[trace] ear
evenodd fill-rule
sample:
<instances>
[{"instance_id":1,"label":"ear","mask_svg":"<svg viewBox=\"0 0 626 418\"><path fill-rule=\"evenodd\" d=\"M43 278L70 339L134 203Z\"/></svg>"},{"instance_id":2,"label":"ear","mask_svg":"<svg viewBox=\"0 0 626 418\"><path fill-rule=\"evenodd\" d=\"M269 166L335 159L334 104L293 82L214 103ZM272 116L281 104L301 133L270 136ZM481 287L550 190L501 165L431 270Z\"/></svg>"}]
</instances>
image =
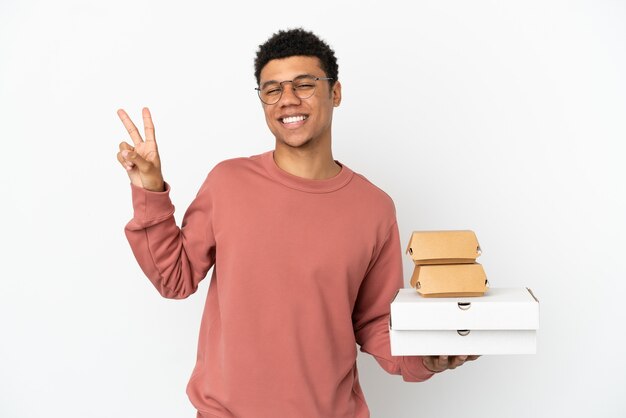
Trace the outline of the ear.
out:
<instances>
[{"instance_id":1,"label":"ear","mask_svg":"<svg viewBox=\"0 0 626 418\"><path fill-rule=\"evenodd\" d=\"M337 107L340 105L342 96L341 91L341 83L337 80L333 86L332 91L333 107Z\"/></svg>"}]
</instances>

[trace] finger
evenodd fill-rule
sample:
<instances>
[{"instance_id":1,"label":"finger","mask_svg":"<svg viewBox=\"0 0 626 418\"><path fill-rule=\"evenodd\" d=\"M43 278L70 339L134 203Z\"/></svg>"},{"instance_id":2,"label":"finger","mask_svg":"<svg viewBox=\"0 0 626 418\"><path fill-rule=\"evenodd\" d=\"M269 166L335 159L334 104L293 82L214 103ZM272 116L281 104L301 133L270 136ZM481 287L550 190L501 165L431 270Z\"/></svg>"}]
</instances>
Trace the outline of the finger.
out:
<instances>
[{"instance_id":1,"label":"finger","mask_svg":"<svg viewBox=\"0 0 626 418\"><path fill-rule=\"evenodd\" d=\"M125 142L121 142L119 145L118 159L124 166L127 170L132 168L134 167L134 163L128 159L128 156L129 152L134 151L134 147Z\"/></svg>"},{"instance_id":2,"label":"finger","mask_svg":"<svg viewBox=\"0 0 626 418\"><path fill-rule=\"evenodd\" d=\"M467 356L463 356L465 355L461 356L455 356L451 361L449 367L450 369L454 369L462 365L463 365L467 358Z\"/></svg>"},{"instance_id":3,"label":"finger","mask_svg":"<svg viewBox=\"0 0 626 418\"><path fill-rule=\"evenodd\" d=\"M143 142L143 140L140 135L137 128L127 114L123 109L118 109L117 113L128 132L135 146Z\"/></svg>"},{"instance_id":4,"label":"finger","mask_svg":"<svg viewBox=\"0 0 626 418\"><path fill-rule=\"evenodd\" d=\"M135 164L141 172L146 172L150 170L154 165L147 161L136 152L134 151L130 151L124 150L126 151L122 151L123 156L127 161L127 162Z\"/></svg>"},{"instance_id":5,"label":"finger","mask_svg":"<svg viewBox=\"0 0 626 418\"><path fill-rule=\"evenodd\" d=\"M117 159L124 168L128 171L133 170L131 169L135 166L134 165L133 163L126 160L123 154L123 151L119 151L117 154Z\"/></svg>"},{"instance_id":6,"label":"finger","mask_svg":"<svg viewBox=\"0 0 626 418\"><path fill-rule=\"evenodd\" d=\"M121 151L126 150L133 151L134 149L134 147L129 144L128 143L123 141L119 145L119 150Z\"/></svg>"},{"instance_id":7,"label":"finger","mask_svg":"<svg viewBox=\"0 0 626 418\"><path fill-rule=\"evenodd\" d=\"M145 137L146 141L155 142L155 130L154 126L149 109L145 106L142 110L142 114L144 125Z\"/></svg>"},{"instance_id":8,"label":"finger","mask_svg":"<svg viewBox=\"0 0 626 418\"><path fill-rule=\"evenodd\" d=\"M426 368L428 370L435 373L439 372L439 370L434 363L435 363L435 359L439 357L437 356L423 356L422 361L423 364Z\"/></svg>"},{"instance_id":9,"label":"finger","mask_svg":"<svg viewBox=\"0 0 626 418\"><path fill-rule=\"evenodd\" d=\"M443 356L439 356L436 360L436 364L437 370L438 370L442 371L447 369L449 365L449 360L447 355L441 355Z\"/></svg>"},{"instance_id":10,"label":"finger","mask_svg":"<svg viewBox=\"0 0 626 418\"><path fill-rule=\"evenodd\" d=\"M466 361L473 361L479 358L481 356L479 355L472 355L468 356L468 357Z\"/></svg>"}]
</instances>

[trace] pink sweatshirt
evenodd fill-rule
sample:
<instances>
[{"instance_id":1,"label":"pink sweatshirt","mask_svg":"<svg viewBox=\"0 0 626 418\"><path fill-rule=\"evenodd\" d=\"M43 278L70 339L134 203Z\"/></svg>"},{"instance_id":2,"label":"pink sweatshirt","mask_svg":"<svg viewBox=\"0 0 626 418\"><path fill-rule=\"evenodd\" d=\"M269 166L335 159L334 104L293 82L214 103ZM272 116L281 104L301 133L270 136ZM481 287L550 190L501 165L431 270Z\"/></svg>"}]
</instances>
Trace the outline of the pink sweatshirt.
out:
<instances>
[{"instance_id":1,"label":"pink sweatshirt","mask_svg":"<svg viewBox=\"0 0 626 418\"><path fill-rule=\"evenodd\" d=\"M199 335L197 362L187 387L188 396L202 418L364 418L370 416L358 379L356 345L373 356L387 373L402 375L403 381L420 382L433 376L416 356L391 356L388 329L390 302L397 289L404 287L400 243L394 205L391 198L361 175L343 165L339 174L330 179L312 180L291 175L276 165L272 150L259 155L222 161L210 172L184 216L181 228L176 226L167 182L165 192L151 192L131 184L134 218L125 226L125 233L140 267L163 297L177 299L186 298L197 290L198 284L213 267Z\"/></svg>"}]
</instances>

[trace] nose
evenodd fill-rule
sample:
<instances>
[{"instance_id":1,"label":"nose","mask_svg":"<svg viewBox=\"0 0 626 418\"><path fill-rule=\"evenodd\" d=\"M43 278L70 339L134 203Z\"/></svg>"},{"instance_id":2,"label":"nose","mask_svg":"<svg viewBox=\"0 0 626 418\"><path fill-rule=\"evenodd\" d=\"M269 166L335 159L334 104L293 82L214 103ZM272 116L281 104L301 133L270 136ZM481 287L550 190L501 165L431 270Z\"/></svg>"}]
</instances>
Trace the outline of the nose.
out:
<instances>
[{"instance_id":1,"label":"nose","mask_svg":"<svg viewBox=\"0 0 626 418\"><path fill-rule=\"evenodd\" d=\"M300 104L301 100L300 98L296 96L292 83L285 83L283 86L283 91L280 100L281 105L283 106Z\"/></svg>"}]
</instances>

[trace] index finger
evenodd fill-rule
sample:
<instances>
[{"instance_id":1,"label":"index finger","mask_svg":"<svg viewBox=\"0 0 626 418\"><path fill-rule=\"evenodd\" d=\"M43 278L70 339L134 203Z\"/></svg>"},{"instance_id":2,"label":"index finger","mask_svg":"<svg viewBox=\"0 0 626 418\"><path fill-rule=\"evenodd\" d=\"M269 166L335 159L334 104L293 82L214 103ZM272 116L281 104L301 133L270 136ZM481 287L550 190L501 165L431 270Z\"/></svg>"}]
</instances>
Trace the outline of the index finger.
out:
<instances>
[{"instance_id":1,"label":"index finger","mask_svg":"<svg viewBox=\"0 0 626 418\"><path fill-rule=\"evenodd\" d=\"M150 112L148 108L144 107L142 110L142 115L144 124L144 128L146 141L155 141L155 131Z\"/></svg>"},{"instance_id":2,"label":"index finger","mask_svg":"<svg viewBox=\"0 0 626 418\"><path fill-rule=\"evenodd\" d=\"M123 109L118 109L117 113L128 132L135 146L144 142L139 133L137 128L127 114Z\"/></svg>"}]
</instances>

